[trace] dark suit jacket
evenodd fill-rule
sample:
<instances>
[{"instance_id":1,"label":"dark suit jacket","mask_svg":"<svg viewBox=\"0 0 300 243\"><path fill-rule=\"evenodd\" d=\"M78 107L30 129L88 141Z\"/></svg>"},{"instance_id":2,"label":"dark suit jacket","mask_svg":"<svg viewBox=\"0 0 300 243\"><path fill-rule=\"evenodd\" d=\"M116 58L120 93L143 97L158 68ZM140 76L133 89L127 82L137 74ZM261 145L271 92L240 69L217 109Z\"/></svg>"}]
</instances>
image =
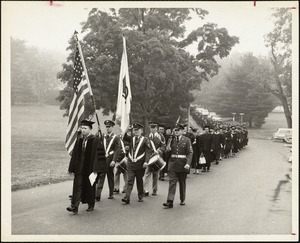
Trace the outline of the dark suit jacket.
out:
<instances>
[{"instance_id":1,"label":"dark suit jacket","mask_svg":"<svg viewBox=\"0 0 300 243\"><path fill-rule=\"evenodd\" d=\"M216 152L217 152L221 150L221 143L223 146L222 141L222 134L213 134L212 137L212 147L215 153Z\"/></svg>"}]
</instances>

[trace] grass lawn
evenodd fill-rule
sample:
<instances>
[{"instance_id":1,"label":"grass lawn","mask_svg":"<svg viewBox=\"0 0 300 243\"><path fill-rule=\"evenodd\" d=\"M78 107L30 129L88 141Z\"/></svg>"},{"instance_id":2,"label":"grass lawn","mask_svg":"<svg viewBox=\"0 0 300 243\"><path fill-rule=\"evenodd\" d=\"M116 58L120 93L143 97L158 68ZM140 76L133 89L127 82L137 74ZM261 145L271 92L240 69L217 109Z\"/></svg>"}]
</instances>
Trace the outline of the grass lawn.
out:
<instances>
[{"instance_id":1,"label":"grass lawn","mask_svg":"<svg viewBox=\"0 0 300 243\"><path fill-rule=\"evenodd\" d=\"M278 128L287 128L287 124L285 116L283 112L271 112L273 113L269 113L268 117L265 120L265 125L264 123L261 129L249 129L249 137L252 138L258 138L267 139L272 137L273 133L277 131Z\"/></svg>"},{"instance_id":2,"label":"grass lawn","mask_svg":"<svg viewBox=\"0 0 300 243\"><path fill-rule=\"evenodd\" d=\"M64 111L59 110L58 106L12 106L12 113L11 136L12 140L11 153L11 176L12 190L16 190L21 189L38 186L44 184L49 184L71 179L73 178L67 172L70 157L67 152L64 145L67 122L67 117L63 117ZM104 119L108 119L108 117L104 117L99 112L97 112L102 126ZM104 125L101 128L103 132ZM96 132L95 127L93 132Z\"/></svg>"}]
</instances>

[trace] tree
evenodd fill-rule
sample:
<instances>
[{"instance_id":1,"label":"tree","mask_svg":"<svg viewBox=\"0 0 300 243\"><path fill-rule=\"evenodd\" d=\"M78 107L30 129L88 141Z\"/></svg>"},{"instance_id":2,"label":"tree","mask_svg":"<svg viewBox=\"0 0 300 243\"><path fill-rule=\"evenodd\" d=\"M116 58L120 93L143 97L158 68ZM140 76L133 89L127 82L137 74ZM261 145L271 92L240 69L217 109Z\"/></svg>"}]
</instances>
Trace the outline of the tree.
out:
<instances>
[{"instance_id":1,"label":"tree","mask_svg":"<svg viewBox=\"0 0 300 243\"><path fill-rule=\"evenodd\" d=\"M150 119L172 124L185 110L195 97L188 91L200 87L202 80L207 80L218 72L219 66L215 60L215 56L223 57L228 55L234 44L238 42L238 38L230 36L224 28L219 28L214 24L208 24L204 25L179 42L179 38L183 38L185 33L184 23L189 20L191 11L195 11L201 20L208 12L201 9L156 9L119 9L117 13L113 8L106 12L96 9L92 9L86 22L83 23L82 32L87 33L84 37L82 46L89 77L98 109L103 107L103 113L115 112L116 108L118 81L122 48L122 34L126 35L130 80L133 97L132 104L132 111L133 119L143 122L146 127ZM73 68L71 63L65 63L62 70L58 75L62 82L68 85L60 93L58 99L61 103L61 109L66 109L67 115L72 94ZM200 39L199 54L194 56L185 51L185 47ZM71 39L68 49L72 52L66 61L72 60L74 55L75 41ZM199 67L200 71L195 68Z\"/></svg>"},{"instance_id":2,"label":"tree","mask_svg":"<svg viewBox=\"0 0 300 243\"><path fill-rule=\"evenodd\" d=\"M291 8L280 8L276 9L272 16L274 17L274 28L271 32L266 35L265 40L266 46L271 48L271 54L270 58L274 69L274 80L270 81L266 80L264 86L267 91L271 93L277 98L281 101L284 111L287 122L288 127L291 128L292 126L292 52L291 48L292 40L292 17Z\"/></svg>"},{"instance_id":3,"label":"tree","mask_svg":"<svg viewBox=\"0 0 300 243\"><path fill-rule=\"evenodd\" d=\"M211 100L211 104L210 105L215 112L224 116L231 116L233 112L239 115L239 113L244 113L244 121L249 123L249 127L255 126L256 127L260 127L265 122L264 120L268 115L276 106L268 93L266 93L262 85L266 80L270 78L272 71L268 61L262 58L256 58L252 53L244 55L241 59L241 63L230 68L223 83L220 84L217 88L215 94Z\"/></svg>"},{"instance_id":4,"label":"tree","mask_svg":"<svg viewBox=\"0 0 300 243\"><path fill-rule=\"evenodd\" d=\"M30 75L27 69L25 58L27 49L26 48L26 42L23 40L15 39L11 38L11 99L12 105L19 103L34 103L38 100L35 94L34 94L32 82L31 83Z\"/></svg>"},{"instance_id":5,"label":"tree","mask_svg":"<svg viewBox=\"0 0 300 243\"><path fill-rule=\"evenodd\" d=\"M35 47L27 47L25 41L11 38L11 68L12 86L11 90L12 94L12 104L19 103L38 103L42 104L48 102L54 101L58 93L59 82L56 77L56 72L60 69L59 60L56 54L43 51Z\"/></svg>"}]
</instances>

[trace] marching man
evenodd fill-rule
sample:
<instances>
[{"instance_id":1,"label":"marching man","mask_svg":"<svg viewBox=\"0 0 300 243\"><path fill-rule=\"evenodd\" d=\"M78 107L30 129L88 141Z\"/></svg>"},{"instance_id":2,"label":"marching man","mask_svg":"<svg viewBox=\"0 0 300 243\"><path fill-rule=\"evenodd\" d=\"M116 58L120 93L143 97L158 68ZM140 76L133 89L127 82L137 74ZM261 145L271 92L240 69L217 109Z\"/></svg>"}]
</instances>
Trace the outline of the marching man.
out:
<instances>
[{"instance_id":1,"label":"marching man","mask_svg":"<svg viewBox=\"0 0 300 243\"><path fill-rule=\"evenodd\" d=\"M165 143L163 135L161 135L158 131L158 124L154 122L150 122L150 133L148 137L150 142L152 155L153 154L159 154L161 157L165 149ZM151 175L152 173L152 194L153 196L157 195L158 173L159 175L160 170L156 171L155 171L149 166L147 166L144 177L144 196L148 196L149 195L149 191L147 190L149 185Z\"/></svg>"},{"instance_id":2,"label":"marching man","mask_svg":"<svg viewBox=\"0 0 300 243\"><path fill-rule=\"evenodd\" d=\"M114 122L110 120L105 120L104 123L106 127L108 133L104 135L103 140L103 141L105 152L106 161L108 169L107 173L101 173L98 184L97 183L96 197L96 201L100 201L101 197L101 194L103 187L105 179L105 174L107 174L107 177L109 189L109 195L108 199L113 199L114 181L114 171L115 163L117 160L119 151L119 137L117 136L113 133L113 128L115 124Z\"/></svg>"},{"instance_id":3,"label":"marching man","mask_svg":"<svg viewBox=\"0 0 300 243\"><path fill-rule=\"evenodd\" d=\"M186 178L192 161L193 151L190 139L182 135L184 127L180 124L176 124L174 129L175 135L173 138L171 137L168 142L167 150L171 151L171 157L169 161L168 167L169 183L169 189L167 198L167 202L162 204L167 208L173 208L173 203L175 195L177 181L179 181L180 197L180 205L185 205L186 189Z\"/></svg>"},{"instance_id":4,"label":"marching man","mask_svg":"<svg viewBox=\"0 0 300 243\"><path fill-rule=\"evenodd\" d=\"M128 165L127 163L128 170L127 175L128 179L126 191L126 194L122 201L129 205L130 201L130 197L133 187L135 178L136 179L138 194L138 202L143 202L143 178L150 156L150 146L148 138L142 136L143 126L138 123L133 123L133 131L134 135L133 137L129 136L125 133L124 137L124 141L130 142L128 157Z\"/></svg>"}]
</instances>

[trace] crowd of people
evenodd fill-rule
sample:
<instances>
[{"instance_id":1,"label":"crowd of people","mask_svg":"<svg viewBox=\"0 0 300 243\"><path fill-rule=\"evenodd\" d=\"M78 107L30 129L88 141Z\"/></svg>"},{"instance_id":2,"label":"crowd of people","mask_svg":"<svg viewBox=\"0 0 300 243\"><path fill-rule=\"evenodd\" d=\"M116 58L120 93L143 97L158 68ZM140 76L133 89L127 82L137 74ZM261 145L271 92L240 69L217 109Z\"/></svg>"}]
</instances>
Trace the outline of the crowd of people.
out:
<instances>
[{"instance_id":1,"label":"crowd of people","mask_svg":"<svg viewBox=\"0 0 300 243\"><path fill-rule=\"evenodd\" d=\"M159 180L164 181L168 175L169 186L167 199L163 206L167 208L173 208L177 182L179 182L180 205L185 205L186 189L186 179L188 173L210 172L211 163L219 164L221 160L234 156L248 144L248 133L246 127L219 122L215 122L210 119L200 117L197 121L204 131L199 130L188 125L177 124L173 127L169 127L153 122L149 122L150 134L143 135L144 127L137 122L132 124L123 136L114 134L113 130L116 123L110 120L105 120L106 133L92 134L93 121L82 120L75 145L72 153L68 171L74 175L72 196L70 194L71 206L66 210L77 214L80 202L88 205L87 211L93 211L96 202L100 201L104 184L106 177L109 190L108 199L113 199L115 194L123 193L122 203L130 205L131 195L135 181L138 194L138 202L143 202L143 198L149 196L150 192L152 196L156 196L158 192ZM124 185L120 188L120 179L122 173Z\"/></svg>"}]
</instances>

